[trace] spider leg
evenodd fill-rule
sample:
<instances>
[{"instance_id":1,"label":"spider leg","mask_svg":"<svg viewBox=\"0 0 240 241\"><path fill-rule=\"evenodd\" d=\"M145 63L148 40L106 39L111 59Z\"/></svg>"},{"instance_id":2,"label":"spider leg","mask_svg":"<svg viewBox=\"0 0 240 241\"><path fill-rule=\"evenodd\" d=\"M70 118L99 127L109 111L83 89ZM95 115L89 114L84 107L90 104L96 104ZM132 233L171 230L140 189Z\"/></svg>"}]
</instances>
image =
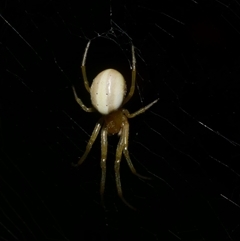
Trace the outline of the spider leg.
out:
<instances>
[{"instance_id":1,"label":"spider leg","mask_svg":"<svg viewBox=\"0 0 240 241\"><path fill-rule=\"evenodd\" d=\"M79 97L78 97L75 89L73 85L72 87L74 95L76 101L84 111L89 112L93 112L96 110L92 107L89 108L85 106Z\"/></svg>"},{"instance_id":2,"label":"spider leg","mask_svg":"<svg viewBox=\"0 0 240 241\"><path fill-rule=\"evenodd\" d=\"M120 137L119 144L118 142L116 153L116 158L114 167L115 171L116 186L117 188L118 195L125 204L129 207L134 210L136 210L136 208L135 208L128 203L124 198L122 192L121 182L120 175L120 164L123 150L124 146L124 132L123 132Z\"/></svg>"},{"instance_id":3,"label":"spider leg","mask_svg":"<svg viewBox=\"0 0 240 241\"><path fill-rule=\"evenodd\" d=\"M128 110L124 109L123 108L123 112L127 117L128 118L132 118L138 115L143 113L158 101L160 99L156 99L156 100L152 102L146 106L131 114L130 114Z\"/></svg>"},{"instance_id":4,"label":"spider leg","mask_svg":"<svg viewBox=\"0 0 240 241\"><path fill-rule=\"evenodd\" d=\"M126 159L129 167L132 173L137 176L144 179L151 179L151 178L143 176L138 173L137 172L133 165L129 155L128 147L129 131L129 124L127 120L126 119L124 124L123 131L123 146L124 144L123 152Z\"/></svg>"},{"instance_id":5,"label":"spider leg","mask_svg":"<svg viewBox=\"0 0 240 241\"><path fill-rule=\"evenodd\" d=\"M92 146L96 139L98 135L102 125L102 117L97 123L95 126L95 127L89 140L85 151L83 155L79 160L77 164L72 163L73 166L77 166L81 165L86 158L90 151L92 147Z\"/></svg>"},{"instance_id":6,"label":"spider leg","mask_svg":"<svg viewBox=\"0 0 240 241\"><path fill-rule=\"evenodd\" d=\"M132 44L132 78L130 90L128 94L124 100L123 103L123 105L128 102L133 95L135 90L135 86L136 74L136 59L135 54L134 47Z\"/></svg>"},{"instance_id":7,"label":"spider leg","mask_svg":"<svg viewBox=\"0 0 240 241\"><path fill-rule=\"evenodd\" d=\"M105 187L106 175L106 168L107 150L107 144L108 146L107 137L107 129L105 126L101 131L101 165L102 173L101 177L100 190L102 205L104 206L103 200L103 196Z\"/></svg>"},{"instance_id":8,"label":"spider leg","mask_svg":"<svg viewBox=\"0 0 240 241\"><path fill-rule=\"evenodd\" d=\"M85 51L84 53L81 67L82 71L82 74L84 82L85 87L88 92L90 92L89 82L88 82L86 73L86 69L85 65L87 54L91 41L90 40L87 44L86 49L85 47Z\"/></svg>"}]
</instances>

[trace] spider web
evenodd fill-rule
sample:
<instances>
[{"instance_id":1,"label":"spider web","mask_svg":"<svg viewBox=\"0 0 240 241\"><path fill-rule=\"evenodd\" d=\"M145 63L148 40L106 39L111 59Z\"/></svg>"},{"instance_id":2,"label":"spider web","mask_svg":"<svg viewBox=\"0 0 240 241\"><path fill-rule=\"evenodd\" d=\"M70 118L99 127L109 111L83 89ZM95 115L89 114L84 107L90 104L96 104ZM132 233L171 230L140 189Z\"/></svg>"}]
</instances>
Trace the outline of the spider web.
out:
<instances>
[{"instance_id":1,"label":"spider web","mask_svg":"<svg viewBox=\"0 0 240 241\"><path fill-rule=\"evenodd\" d=\"M74 1L6 1L1 2L1 96L1 113L0 210L0 240L124 240L131 238L145 240L240 240L240 172L238 163L240 151L239 107L240 27L240 2L232 0L184 1L138 1L134 2L114 1L89 1L79 4ZM109 137L105 199L105 209L101 205L99 192L100 172L100 139L98 138L84 164L77 169L70 166L83 154L87 142L100 115L96 113L86 113L76 104L70 85L75 85L78 94L87 106L91 105L89 95L84 87L80 67L85 46L91 40L86 63L87 75L90 82L102 69L115 68L125 76L128 86L131 78L131 42L136 46L137 72L137 82L135 94L125 107L132 113L159 97L160 101L144 114L130 120L129 152L134 166L140 174L151 177L151 180L142 180L132 175L124 159L121 164L121 178L124 198L137 209L136 213L125 206L117 196L115 184L114 167L115 153L118 137Z\"/></svg>"}]
</instances>

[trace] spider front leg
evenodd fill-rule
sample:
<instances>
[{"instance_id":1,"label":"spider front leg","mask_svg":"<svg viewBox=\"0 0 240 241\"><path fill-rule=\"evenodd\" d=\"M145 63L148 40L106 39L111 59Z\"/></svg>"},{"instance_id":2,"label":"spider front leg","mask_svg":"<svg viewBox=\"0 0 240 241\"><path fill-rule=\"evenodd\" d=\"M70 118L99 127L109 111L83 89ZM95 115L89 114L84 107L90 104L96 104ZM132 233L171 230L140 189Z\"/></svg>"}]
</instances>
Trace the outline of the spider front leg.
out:
<instances>
[{"instance_id":1,"label":"spider front leg","mask_svg":"<svg viewBox=\"0 0 240 241\"><path fill-rule=\"evenodd\" d=\"M132 173L137 176L144 179L148 179L150 180L151 178L143 176L138 173L137 172L133 165L129 155L128 147L129 131L129 124L127 120L127 118L124 123L123 132L123 146L124 144L123 152L126 159L129 167Z\"/></svg>"},{"instance_id":2,"label":"spider front leg","mask_svg":"<svg viewBox=\"0 0 240 241\"><path fill-rule=\"evenodd\" d=\"M114 164L115 174L116 184L118 195L125 204L129 207L134 210L136 210L136 208L135 208L128 203L124 198L122 192L121 182L120 175L120 164L122 156L122 154L124 146L124 132L122 132L120 138L119 142L117 146L116 155L115 166Z\"/></svg>"},{"instance_id":3,"label":"spider front leg","mask_svg":"<svg viewBox=\"0 0 240 241\"><path fill-rule=\"evenodd\" d=\"M78 162L77 164L72 163L72 165L76 167L77 166L81 165L86 158L90 151L98 135L102 125L102 117L97 123L95 126L95 127L90 138L86 148L85 152Z\"/></svg>"},{"instance_id":4,"label":"spider front leg","mask_svg":"<svg viewBox=\"0 0 240 241\"><path fill-rule=\"evenodd\" d=\"M108 146L107 137L107 128L105 127L104 126L101 132L101 165L100 163L102 171L101 177L100 190L101 199L103 207L104 206L103 197L104 192L105 188L106 174L106 168L107 150L107 144Z\"/></svg>"}]
</instances>

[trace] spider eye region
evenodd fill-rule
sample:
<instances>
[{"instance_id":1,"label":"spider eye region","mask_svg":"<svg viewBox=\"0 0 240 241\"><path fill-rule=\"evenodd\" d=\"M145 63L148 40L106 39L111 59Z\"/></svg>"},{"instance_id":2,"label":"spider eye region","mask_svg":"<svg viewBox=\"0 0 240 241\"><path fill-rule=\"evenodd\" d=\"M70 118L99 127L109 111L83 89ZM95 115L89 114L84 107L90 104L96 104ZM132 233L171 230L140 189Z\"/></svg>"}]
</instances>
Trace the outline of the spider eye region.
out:
<instances>
[{"instance_id":1,"label":"spider eye region","mask_svg":"<svg viewBox=\"0 0 240 241\"><path fill-rule=\"evenodd\" d=\"M112 69L106 69L98 74L94 79L90 89L91 100L93 105L97 111L104 115L106 115L120 108L123 102L124 97L126 93L126 84L124 78L121 73L116 70Z\"/></svg>"}]
</instances>

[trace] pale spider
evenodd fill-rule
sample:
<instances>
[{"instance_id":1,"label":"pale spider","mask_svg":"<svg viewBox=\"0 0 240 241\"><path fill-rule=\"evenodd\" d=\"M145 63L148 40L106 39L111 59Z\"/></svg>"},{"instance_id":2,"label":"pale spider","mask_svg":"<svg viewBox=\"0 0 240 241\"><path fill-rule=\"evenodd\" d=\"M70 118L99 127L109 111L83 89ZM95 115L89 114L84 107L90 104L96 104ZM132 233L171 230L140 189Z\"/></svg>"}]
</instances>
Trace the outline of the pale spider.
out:
<instances>
[{"instance_id":1,"label":"pale spider","mask_svg":"<svg viewBox=\"0 0 240 241\"><path fill-rule=\"evenodd\" d=\"M76 165L74 163L73 166L77 166L81 165L89 153L101 129L101 167L102 171L100 189L101 198L103 203L103 195L105 187L106 173L107 145L107 135L112 135L117 133L120 137L120 139L116 151L116 158L114 167L117 191L119 196L126 205L133 209L136 209L128 203L124 198L122 192L120 176L120 165L122 154L123 153L126 159L131 172L141 178L150 179L137 173L130 158L128 149L129 127L128 118L132 118L144 112L159 100L158 99L137 111L131 114L127 109L122 109L123 105L127 103L134 94L136 74L136 61L134 47L132 44L132 81L129 93L126 95L126 84L124 78L121 73L113 69L108 69L104 70L97 75L93 81L91 87L89 87L89 83L87 79L85 64L88 50L90 45L90 40L85 49L81 66L84 83L86 89L90 94L93 107L86 107L76 93L74 86L72 86L75 99L82 109L87 112L97 111L103 115L96 124L86 148L85 152Z\"/></svg>"}]
</instances>

